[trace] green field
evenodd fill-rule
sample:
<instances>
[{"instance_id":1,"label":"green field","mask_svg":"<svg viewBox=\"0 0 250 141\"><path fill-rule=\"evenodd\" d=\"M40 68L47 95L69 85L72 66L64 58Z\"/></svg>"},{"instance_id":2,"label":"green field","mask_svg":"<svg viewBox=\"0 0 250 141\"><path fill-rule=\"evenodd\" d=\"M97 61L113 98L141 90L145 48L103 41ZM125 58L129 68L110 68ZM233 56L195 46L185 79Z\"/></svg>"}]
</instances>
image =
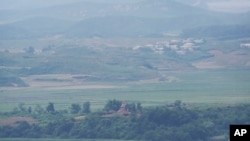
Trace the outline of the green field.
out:
<instances>
[{"instance_id":1,"label":"green field","mask_svg":"<svg viewBox=\"0 0 250 141\"><path fill-rule=\"evenodd\" d=\"M25 138L0 138L0 141L127 141L125 140L113 140L97 139L49 139L45 138L43 139L35 138L37 139Z\"/></svg>"},{"instance_id":2,"label":"green field","mask_svg":"<svg viewBox=\"0 0 250 141\"><path fill-rule=\"evenodd\" d=\"M64 86L60 87L28 87L13 89L4 89L0 91L0 111L9 111L18 106L19 103L24 103L28 106L34 106L38 104L45 108L49 101L54 103L57 110L66 109L73 103L78 103L80 104L87 101L90 101L92 110L102 109L105 104L108 100L115 99L127 101L141 102L143 106L161 105L174 102L176 100L180 100L185 103L202 104L230 104L249 103L250 99L250 72L246 70L236 71L235 70L227 71L218 70L216 71L206 71L184 72L169 73L169 76L177 78L177 80L173 82L144 82L118 83L114 84L114 83L105 84L113 87L95 88L96 85L105 85L103 84L85 84L92 87L87 89L79 87L73 88L68 88Z\"/></svg>"}]
</instances>

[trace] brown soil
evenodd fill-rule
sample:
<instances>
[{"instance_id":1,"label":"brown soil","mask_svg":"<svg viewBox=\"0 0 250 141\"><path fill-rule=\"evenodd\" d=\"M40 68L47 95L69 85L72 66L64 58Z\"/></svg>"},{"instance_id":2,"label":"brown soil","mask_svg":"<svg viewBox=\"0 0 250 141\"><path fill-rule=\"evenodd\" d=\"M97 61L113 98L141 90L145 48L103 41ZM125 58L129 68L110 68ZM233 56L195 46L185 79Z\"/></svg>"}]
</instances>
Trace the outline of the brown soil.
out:
<instances>
[{"instance_id":1,"label":"brown soil","mask_svg":"<svg viewBox=\"0 0 250 141\"><path fill-rule=\"evenodd\" d=\"M0 126L17 126L18 125L17 122L20 121L25 121L30 124L33 124L38 123L36 120L30 117L8 117L10 118L2 119L0 121Z\"/></svg>"}]
</instances>

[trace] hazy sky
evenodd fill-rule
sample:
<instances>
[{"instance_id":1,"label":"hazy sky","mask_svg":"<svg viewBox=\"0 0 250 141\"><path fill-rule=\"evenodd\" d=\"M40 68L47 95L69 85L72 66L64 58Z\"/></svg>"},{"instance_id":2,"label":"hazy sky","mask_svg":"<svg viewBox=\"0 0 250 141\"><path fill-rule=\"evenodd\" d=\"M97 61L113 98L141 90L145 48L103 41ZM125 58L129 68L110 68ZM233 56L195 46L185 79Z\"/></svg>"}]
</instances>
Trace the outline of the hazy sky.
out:
<instances>
[{"instance_id":1,"label":"hazy sky","mask_svg":"<svg viewBox=\"0 0 250 141\"><path fill-rule=\"evenodd\" d=\"M0 8L3 9L26 9L43 7L56 5L60 4L64 4L80 1L82 0L0 0ZM87 0L83 0L81 1L85 1Z\"/></svg>"},{"instance_id":2,"label":"hazy sky","mask_svg":"<svg viewBox=\"0 0 250 141\"><path fill-rule=\"evenodd\" d=\"M80 1L89 1L102 2L106 3L108 2L112 3L117 2L128 2L143 1L141 0L0 0L0 9L19 9L36 8L49 6L61 4L65 4ZM188 3L191 5L196 4L196 7L198 3L199 4L206 5L207 8L212 10L228 12L243 12L250 11L250 0L184 0L176 0L184 3Z\"/></svg>"},{"instance_id":3,"label":"hazy sky","mask_svg":"<svg viewBox=\"0 0 250 141\"><path fill-rule=\"evenodd\" d=\"M250 0L223 0L219 1L217 0L215 1L211 1L207 3L208 8L214 10L228 12L245 12L250 11Z\"/></svg>"}]
</instances>

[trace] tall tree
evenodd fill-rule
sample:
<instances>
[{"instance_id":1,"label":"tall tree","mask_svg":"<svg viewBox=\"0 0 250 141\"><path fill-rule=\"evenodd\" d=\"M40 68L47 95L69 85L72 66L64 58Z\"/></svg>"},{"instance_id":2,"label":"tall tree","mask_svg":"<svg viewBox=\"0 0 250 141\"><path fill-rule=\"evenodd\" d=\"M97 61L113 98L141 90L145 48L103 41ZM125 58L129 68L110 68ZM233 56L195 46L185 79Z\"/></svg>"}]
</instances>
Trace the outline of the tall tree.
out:
<instances>
[{"instance_id":1,"label":"tall tree","mask_svg":"<svg viewBox=\"0 0 250 141\"><path fill-rule=\"evenodd\" d=\"M25 112L26 111L26 107L24 106L25 104L24 103L20 103L19 102L18 107L21 112Z\"/></svg>"},{"instance_id":2,"label":"tall tree","mask_svg":"<svg viewBox=\"0 0 250 141\"><path fill-rule=\"evenodd\" d=\"M137 108L137 112L142 112L142 107L140 102L138 102L136 108Z\"/></svg>"},{"instance_id":3,"label":"tall tree","mask_svg":"<svg viewBox=\"0 0 250 141\"><path fill-rule=\"evenodd\" d=\"M104 108L104 110L108 111L113 110L114 111L118 111L120 108L122 104L122 102L118 100L114 99L113 100L109 100L106 104Z\"/></svg>"},{"instance_id":4,"label":"tall tree","mask_svg":"<svg viewBox=\"0 0 250 141\"><path fill-rule=\"evenodd\" d=\"M54 106L55 105L51 102L50 102L47 107L46 110L49 112L54 112L55 111Z\"/></svg>"},{"instance_id":5,"label":"tall tree","mask_svg":"<svg viewBox=\"0 0 250 141\"><path fill-rule=\"evenodd\" d=\"M34 112L38 114L41 114L45 112L45 108L44 110L38 103L35 107Z\"/></svg>"},{"instance_id":6,"label":"tall tree","mask_svg":"<svg viewBox=\"0 0 250 141\"><path fill-rule=\"evenodd\" d=\"M81 108L79 104L71 104L71 108L70 109L72 114L76 114L80 112L79 111L81 110Z\"/></svg>"},{"instance_id":7,"label":"tall tree","mask_svg":"<svg viewBox=\"0 0 250 141\"><path fill-rule=\"evenodd\" d=\"M28 112L28 113L32 113L32 109L29 105Z\"/></svg>"},{"instance_id":8,"label":"tall tree","mask_svg":"<svg viewBox=\"0 0 250 141\"><path fill-rule=\"evenodd\" d=\"M90 113L90 102L88 101L86 102L84 102L83 105L83 113Z\"/></svg>"}]
</instances>

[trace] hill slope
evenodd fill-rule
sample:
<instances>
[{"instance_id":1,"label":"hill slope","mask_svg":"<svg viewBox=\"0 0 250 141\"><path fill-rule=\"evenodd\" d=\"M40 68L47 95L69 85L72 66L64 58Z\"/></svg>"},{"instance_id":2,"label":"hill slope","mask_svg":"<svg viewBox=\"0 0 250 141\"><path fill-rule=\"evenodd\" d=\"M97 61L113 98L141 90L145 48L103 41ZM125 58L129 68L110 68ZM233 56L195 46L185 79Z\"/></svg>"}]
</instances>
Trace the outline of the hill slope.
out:
<instances>
[{"instance_id":1,"label":"hill slope","mask_svg":"<svg viewBox=\"0 0 250 141\"><path fill-rule=\"evenodd\" d=\"M95 36L102 37L142 37L154 35L159 36L163 36L164 33L169 32L179 32L184 29L188 29L196 27L216 25L241 24L249 24L249 14L228 14L209 11L198 7L194 7L177 2L173 0L156 0L152 1L148 0L144 0L140 2L119 3L119 2L114 3L78 2L73 2L69 4L57 5L37 9L21 10L1 10L4 12L2 15L0 28L1 32L0 39L23 38L37 38L47 36L51 36L59 34L68 36L69 37L91 37Z\"/></svg>"}]
</instances>

